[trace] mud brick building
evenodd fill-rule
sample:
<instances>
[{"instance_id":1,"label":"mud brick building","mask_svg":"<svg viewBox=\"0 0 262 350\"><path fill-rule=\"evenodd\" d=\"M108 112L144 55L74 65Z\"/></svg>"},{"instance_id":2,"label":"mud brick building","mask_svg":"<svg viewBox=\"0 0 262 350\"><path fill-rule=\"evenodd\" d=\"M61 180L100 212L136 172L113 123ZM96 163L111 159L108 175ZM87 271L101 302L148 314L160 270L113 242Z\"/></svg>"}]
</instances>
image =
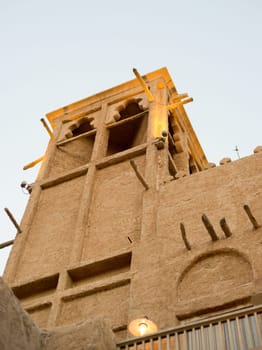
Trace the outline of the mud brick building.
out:
<instances>
[{"instance_id":1,"label":"mud brick building","mask_svg":"<svg viewBox=\"0 0 262 350\"><path fill-rule=\"evenodd\" d=\"M141 77L137 71L135 79L47 114L48 121L52 128L51 137L37 178L32 187L30 198L21 224L22 234L17 235L3 278L12 289L24 308L39 327L50 329L65 325L74 325L82 321L101 317L107 320L116 337L120 349L255 349L262 346L262 203L262 156L261 147L256 148L253 155L234 161L224 158L219 166L208 162L184 108L184 104L191 101L186 95L178 93L165 67Z\"/></svg>"}]
</instances>

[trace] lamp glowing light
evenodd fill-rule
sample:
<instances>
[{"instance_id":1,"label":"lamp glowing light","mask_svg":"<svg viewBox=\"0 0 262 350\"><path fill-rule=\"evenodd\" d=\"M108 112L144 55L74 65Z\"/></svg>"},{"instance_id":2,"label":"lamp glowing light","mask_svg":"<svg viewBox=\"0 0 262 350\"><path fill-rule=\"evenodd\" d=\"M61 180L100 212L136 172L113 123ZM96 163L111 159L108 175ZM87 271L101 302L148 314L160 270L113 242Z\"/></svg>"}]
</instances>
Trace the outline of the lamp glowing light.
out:
<instances>
[{"instance_id":1,"label":"lamp glowing light","mask_svg":"<svg viewBox=\"0 0 262 350\"><path fill-rule=\"evenodd\" d=\"M156 324L152 321L150 320L146 317L138 319L136 319L130 322L128 329L131 334L135 336L143 336L152 333L157 332L158 329Z\"/></svg>"},{"instance_id":2,"label":"lamp glowing light","mask_svg":"<svg viewBox=\"0 0 262 350\"><path fill-rule=\"evenodd\" d=\"M145 334L148 328L148 325L146 323L142 322L138 325L138 326L141 337L142 336Z\"/></svg>"}]
</instances>

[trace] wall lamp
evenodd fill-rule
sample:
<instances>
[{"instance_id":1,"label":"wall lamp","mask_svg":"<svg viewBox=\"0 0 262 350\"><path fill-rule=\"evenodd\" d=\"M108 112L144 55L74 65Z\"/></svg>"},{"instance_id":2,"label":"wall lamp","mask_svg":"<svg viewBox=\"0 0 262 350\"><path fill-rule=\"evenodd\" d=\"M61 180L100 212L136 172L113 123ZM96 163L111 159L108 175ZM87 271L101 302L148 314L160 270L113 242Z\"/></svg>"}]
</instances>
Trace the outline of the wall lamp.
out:
<instances>
[{"instance_id":1,"label":"wall lamp","mask_svg":"<svg viewBox=\"0 0 262 350\"><path fill-rule=\"evenodd\" d=\"M128 330L132 335L137 336L143 336L152 333L157 332L158 328L156 324L152 321L148 319L149 318L145 316L144 318L134 319L136 320L131 321L129 325L128 326Z\"/></svg>"}]
</instances>

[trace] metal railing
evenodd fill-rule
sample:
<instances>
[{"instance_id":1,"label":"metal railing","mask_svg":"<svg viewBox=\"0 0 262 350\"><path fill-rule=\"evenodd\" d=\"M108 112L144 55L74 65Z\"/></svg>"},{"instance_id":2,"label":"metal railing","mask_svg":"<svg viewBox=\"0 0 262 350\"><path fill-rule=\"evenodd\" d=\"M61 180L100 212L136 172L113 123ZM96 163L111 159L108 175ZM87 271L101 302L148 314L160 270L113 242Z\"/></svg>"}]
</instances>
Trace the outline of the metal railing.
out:
<instances>
[{"instance_id":1,"label":"metal railing","mask_svg":"<svg viewBox=\"0 0 262 350\"><path fill-rule=\"evenodd\" d=\"M246 308L203 320L174 328L161 331L147 336L135 338L117 343L117 350L239 350L256 349L262 345L262 305L254 307Z\"/></svg>"}]
</instances>

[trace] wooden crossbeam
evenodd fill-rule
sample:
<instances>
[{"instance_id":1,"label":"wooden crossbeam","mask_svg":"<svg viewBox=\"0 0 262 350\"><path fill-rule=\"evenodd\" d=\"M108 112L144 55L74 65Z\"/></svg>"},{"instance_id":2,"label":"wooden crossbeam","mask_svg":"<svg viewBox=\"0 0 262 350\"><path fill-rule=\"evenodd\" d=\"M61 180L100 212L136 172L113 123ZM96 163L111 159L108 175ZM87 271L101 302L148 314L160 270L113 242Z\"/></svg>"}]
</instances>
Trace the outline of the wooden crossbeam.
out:
<instances>
[{"instance_id":1,"label":"wooden crossbeam","mask_svg":"<svg viewBox=\"0 0 262 350\"><path fill-rule=\"evenodd\" d=\"M141 85L142 86L149 101L149 102L153 102L154 100L154 98L147 85L144 80L139 73L136 68L133 68L133 72Z\"/></svg>"}]
</instances>

